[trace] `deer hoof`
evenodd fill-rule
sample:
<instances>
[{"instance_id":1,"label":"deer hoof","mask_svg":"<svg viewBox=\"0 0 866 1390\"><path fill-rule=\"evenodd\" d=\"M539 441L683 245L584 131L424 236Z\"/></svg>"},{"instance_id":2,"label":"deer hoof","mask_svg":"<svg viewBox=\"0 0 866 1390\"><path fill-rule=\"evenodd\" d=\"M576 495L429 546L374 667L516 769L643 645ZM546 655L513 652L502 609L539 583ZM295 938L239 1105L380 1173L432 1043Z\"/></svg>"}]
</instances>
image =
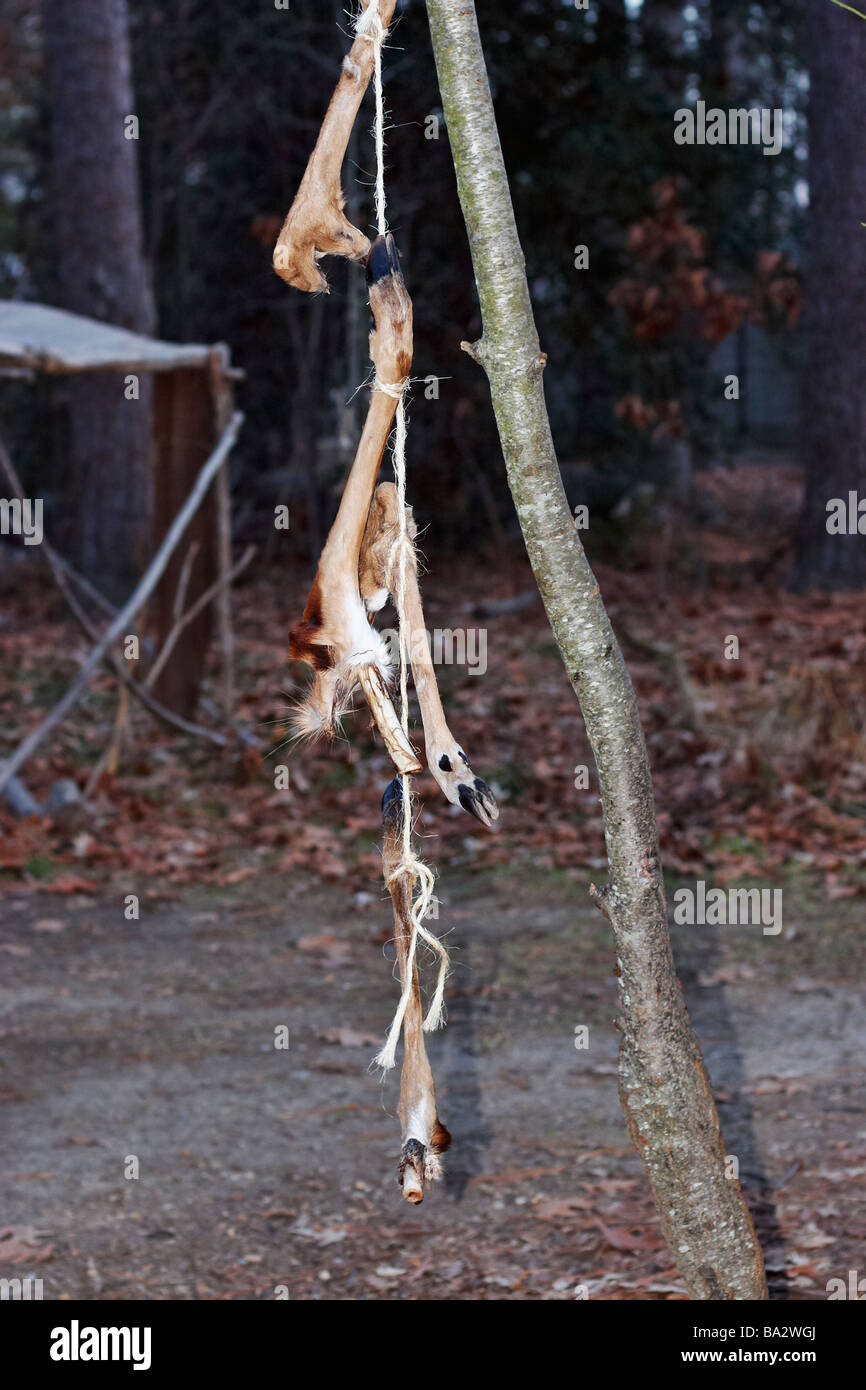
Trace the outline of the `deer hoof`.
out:
<instances>
[{"instance_id":1,"label":"deer hoof","mask_svg":"<svg viewBox=\"0 0 866 1390\"><path fill-rule=\"evenodd\" d=\"M475 777L472 787L462 782L458 787L458 793L460 804L466 811L473 815L483 824L488 827L498 818L499 813L498 806L489 785L481 778Z\"/></svg>"}]
</instances>

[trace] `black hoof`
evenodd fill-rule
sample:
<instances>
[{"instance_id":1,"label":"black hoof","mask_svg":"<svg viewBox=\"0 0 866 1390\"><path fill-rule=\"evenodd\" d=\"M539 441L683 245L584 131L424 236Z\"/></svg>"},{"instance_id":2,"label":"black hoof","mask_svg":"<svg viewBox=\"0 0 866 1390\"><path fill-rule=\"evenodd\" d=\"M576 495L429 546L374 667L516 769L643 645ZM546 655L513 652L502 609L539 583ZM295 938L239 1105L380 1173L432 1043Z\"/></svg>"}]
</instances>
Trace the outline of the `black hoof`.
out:
<instances>
[{"instance_id":1,"label":"black hoof","mask_svg":"<svg viewBox=\"0 0 866 1390\"><path fill-rule=\"evenodd\" d=\"M403 804L402 782L399 776L395 776L387 785L383 795L381 809L383 824L398 827L402 826Z\"/></svg>"},{"instance_id":2,"label":"black hoof","mask_svg":"<svg viewBox=\"0 0 866 1390\"><path fill-rule=\"evenodd\" d=\"M472 786L462 783L458 787L458 792L460 803L464 810L475 816L483 824L489 827L499 814L497 803L489 786L483 779L476 777Z\"/></svg>"},{"instance_id":3,"label":"black hoof","mask_svg":"<svg viewBox=\"0 0 866 1390\"><path fill-rule=\"evenodd\" d=\"M391 275L401 277L401 268L400 257L393 236L389 233L377 236L372 244L367 260L367 284L371 285L380 281Z\"/></svg>"}]
</instances>

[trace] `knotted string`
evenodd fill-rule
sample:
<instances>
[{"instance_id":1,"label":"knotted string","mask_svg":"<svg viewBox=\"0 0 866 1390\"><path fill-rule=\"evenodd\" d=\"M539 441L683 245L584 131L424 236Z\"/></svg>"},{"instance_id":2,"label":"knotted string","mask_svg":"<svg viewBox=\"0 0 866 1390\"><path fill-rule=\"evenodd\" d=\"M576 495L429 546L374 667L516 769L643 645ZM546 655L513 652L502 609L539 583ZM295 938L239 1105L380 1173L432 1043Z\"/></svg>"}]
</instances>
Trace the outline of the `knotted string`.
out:
<instances>
[{"instance_id":1,"label":"knotted string","mask_svg":"<svg viewBox=\"0 0 866 1390\"><path fill-rule=\"evenodd\" d=\"M388 886L405 874L411 886L411 935L403 975L401 996L384 1046L373 1062L384 1069L395 1067L396 1049L412 990L419 937L435 952L439 959L436 989L423 1024L424 1031L433 1031L442 1025L445 982L449 965L448 953L442 942L423 924L432 903L435 880L432 870L417 857L412 844L412 795L410 775L402 773L402 842L400 862L388 877ZM386 585L389 589L394 566L397 572L395 600L399 630L399 679L402 727L408 742L409 726L407 624L405 613L406 565L415 564L415 554L406 519L406 425L405 398L410 379L388 384L376 377L372 386L397 401L394 443L392 458L397 491L398 533L392 544L386 568ZM376 158L375 211L378 233L383 236L387 230L384 179L384 101L382 81L382 48L386 33L379 12L378 0L372 0L355 21L355 33L373 43L375 111L374 135Z\"/></svg>"},{"instance_id":2,"label":"knotted string","mask_svg":"<svg viewBox=\"0 0 866 1390\"><path fill-rule=\"evenodd\" d=\"M388 1070L395 1065L397 1044L412 992L418 940L422 939L439 957L436 989L423 1024L424 1031L434 1031L443 1023L444 989L450 960L445 946L423 923L432 903L435 880L433 872L416 854L412 845L411 778L405 773L401 777L402 803L402 845L400 862L388 877L388 886L405 874L409 877L413 894L417 883L419 892L413 898L410 914L411 934L403 976L401 996L383 1048L374 1060L376 1065ZM390 588L390 577L396 564L397 573L395 599L398 616L401 725L408 741L409 723L407 625L405 614L405 593L407 564L415 565L415 554L406 519L406 477L405 448L406 438L405 393L408 381L397 386L381 388L389 395L398 397L393 462L397 490L398 534L392 543L386 568L386 585Z\"/></svg>"}]
</instances>

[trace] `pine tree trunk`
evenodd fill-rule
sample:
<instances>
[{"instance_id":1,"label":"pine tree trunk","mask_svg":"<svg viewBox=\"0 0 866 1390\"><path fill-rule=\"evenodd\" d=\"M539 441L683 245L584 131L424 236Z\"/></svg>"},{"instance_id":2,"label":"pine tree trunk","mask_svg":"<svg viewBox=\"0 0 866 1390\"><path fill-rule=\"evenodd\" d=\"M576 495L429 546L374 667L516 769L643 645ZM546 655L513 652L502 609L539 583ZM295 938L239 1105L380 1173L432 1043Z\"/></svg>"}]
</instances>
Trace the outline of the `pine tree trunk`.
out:
<instances>
[{"instance_id":1,"label":"pine tree trunk","mask_svg":"<svg viewBox=\"0 0 866 1390\"><path fill-rule=\"evenodd\" d=\"M131 80L126 0L42 0L48 98L52 120L52 179L60 305L70 311L145 333L154 331L154 310L143 252L136 140L126 138L125 118L135 114ZM68 496L75 510L75 542L79 566L92 579L119 597L141 569L150 551L152 506L150 379L142 375L138 400L127 399L121 374L102 373L70 380Z\"/></svg>"},{"instance_id":2,"label":"pine tree trunk","mask_svg":"<svg viewBox=\"0 0 866 1390\"><path fill-rule=\"evenodd\" d=\"M797 587L814 587L826 590L866 587L866 536L828 534L827 502L837 497L847 502L850 490L866 499L866 393L862 384L866 356L866 227L866 144L866 21L829 3L806 6L806 28L810 61L809 131L810 160L809 243L805 278L807 354L804 385L806 490L799 561L794 578Z\"/></svg>"},{"instance_id":3,"label":"pine tree trunk","mask_svg":"<svg viewBox=\"0 0 866 1390\"><path fill-rule=\"evenodd\" d=\"M510 486L527 549L565 667L580 702L597 765L609 861L609 882L595 897L612 924L621 983L620 1093L630 1135L647 1170L664 1235L692 1299L754 1300L767 1298L760 1246L736 1178L726 1176L725 1151L709 1081L677 981L671 953L649 765L633 687L569 511L552 442L542 384L544 361L537 335L472 0L427 0L437 71L482 312L483 337L469 349L487 373Z\"/></svg>"}]
</instances>

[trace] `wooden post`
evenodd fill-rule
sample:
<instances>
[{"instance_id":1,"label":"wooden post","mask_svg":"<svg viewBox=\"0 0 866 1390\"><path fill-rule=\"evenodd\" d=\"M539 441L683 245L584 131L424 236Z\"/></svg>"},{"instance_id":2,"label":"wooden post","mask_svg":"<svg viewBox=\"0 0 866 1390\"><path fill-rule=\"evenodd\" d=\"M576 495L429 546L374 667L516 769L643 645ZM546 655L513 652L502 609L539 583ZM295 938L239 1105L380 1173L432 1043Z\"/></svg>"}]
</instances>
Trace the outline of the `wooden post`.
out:
<instances>
[{"instance_id":1,"label":"wooden post","mask_svg":"<svg viewBox=\"0 0 866 1390\"><path fill-rule=\"evenodd\" d=\"M156 374L154 396L155 467L154 472L154 543L159 544L190 490L201 467L212 450L217 436L209 369L185 368ZM176 550L155 593L153 603L153 627L157 651L173 627L175 595L188 546L197 541L198 548L190 572L185 606L190 608L217 577L216 489L213 484L187 531L187 545ZM168 708L185 717L194 715L213 625L210 605L193 620L155 684L153 693Z\"/></svg>"},{"instance_id":2,"label":"wooden post","mask_svg":"<svg viewBox=\"0 0 866 1390\"><path fill-rule=\"evenodd\" d=\"M227 458L215 481L217 524L217 571L222 583L216 598L217 620L222 668L222 702L224 714L228 720L234 720L236 709L234 635L233 636L230 576L232 565L232 541L229 462ZM217 436L224 430L233 413L233 394L230 372L230 350L225 344L217 344L211 352L211 385L215 425Z\"/></svg>"}]
</instances>

